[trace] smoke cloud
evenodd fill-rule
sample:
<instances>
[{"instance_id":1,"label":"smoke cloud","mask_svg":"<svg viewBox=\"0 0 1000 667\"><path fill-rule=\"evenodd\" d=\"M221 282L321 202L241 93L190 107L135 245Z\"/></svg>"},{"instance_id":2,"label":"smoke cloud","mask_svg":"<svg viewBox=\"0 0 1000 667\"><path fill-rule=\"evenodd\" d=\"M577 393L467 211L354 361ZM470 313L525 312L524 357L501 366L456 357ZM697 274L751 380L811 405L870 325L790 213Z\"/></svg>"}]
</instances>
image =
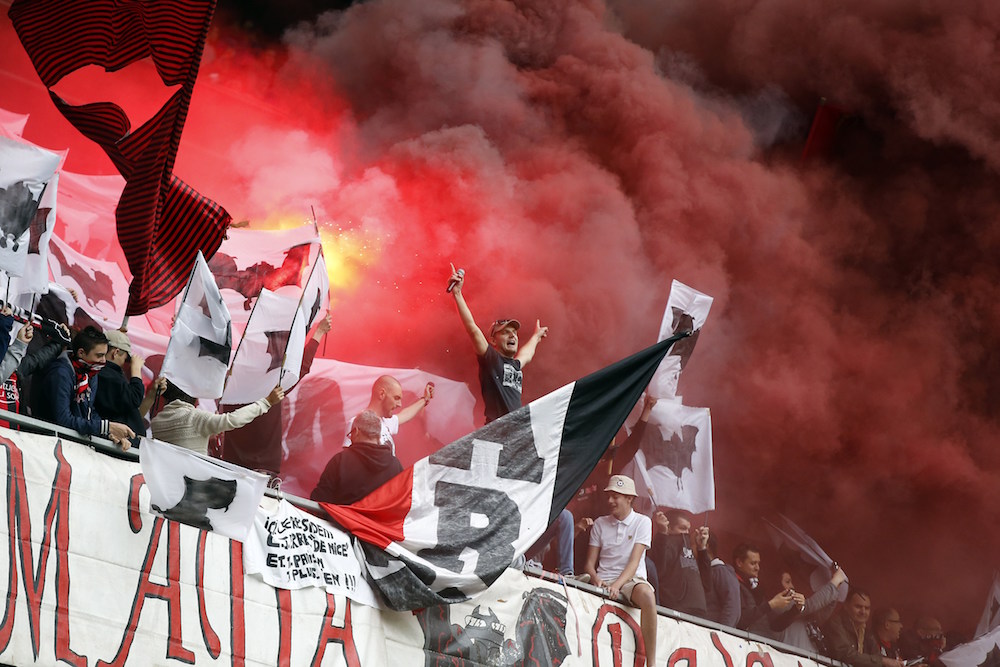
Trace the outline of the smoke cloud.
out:
<instances>
[{"instance_id":1,"label":"smoke cloud","mask_svg":"<svg viewBox=\"0 0 1000 667\"><path fill-rule=\"evenodd\" d=\"M236 28L219 27L210 41L175 172L255 227L300 222L316 210L334 271L334 326L326 354L348 362L423 368L476 385L474 356L445 288L451 262L466 269L466 298L482 326L499 317L520 318L526 338L537 318L551 330L525 374L525 398L530 400L653 342L673 278L715 297L715 306L680 385L687 404L712 408L719 510L708 519L727 541L765 538L758 517L781 511L808 530L880 604L934 611L948 627L971 628L978 617L1000 546L1000 459L995 401L1000 376L998 294L1000 123L995 43L1000 11L988 2L847 2L834 7L798 0L639 1L559 0L380 0L324 14L287 32L283 44L252 48ZM850 112L829 157L802 163L799 158L809 121L821 96ZM779 574L779 563L764 561L764 576ZM26 112L2 94L2 106Z\"/></svg>"}]
</instances>

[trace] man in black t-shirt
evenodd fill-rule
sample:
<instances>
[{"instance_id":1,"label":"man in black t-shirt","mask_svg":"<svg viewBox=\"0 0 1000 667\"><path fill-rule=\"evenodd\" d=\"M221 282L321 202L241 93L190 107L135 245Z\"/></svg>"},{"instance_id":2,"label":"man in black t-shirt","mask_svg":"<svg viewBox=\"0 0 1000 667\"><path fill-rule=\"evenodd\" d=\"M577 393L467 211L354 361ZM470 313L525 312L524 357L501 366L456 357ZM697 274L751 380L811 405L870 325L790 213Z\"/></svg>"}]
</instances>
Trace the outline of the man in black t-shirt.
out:
<instances>
[{"instance_id":1,"label":"man in black t-shirt","mask_svg":"<svg viewBox=\"0 0 1000 667\"><path fill-rule=\"evenodd\" d=\"M547 335L548 328L541 326L537 319L535 331L525 344L518 348L518 331L521 323L514 319L498 319L491 326L488 340L476 323L462 293L465 272L459 273L452 264L451 292L454 297L461 320L473 344L478 359L480 384L485 407L485 418L488 423L521 407L522 370L532 359L539 341Z\"/></svg>"}]
</instances>

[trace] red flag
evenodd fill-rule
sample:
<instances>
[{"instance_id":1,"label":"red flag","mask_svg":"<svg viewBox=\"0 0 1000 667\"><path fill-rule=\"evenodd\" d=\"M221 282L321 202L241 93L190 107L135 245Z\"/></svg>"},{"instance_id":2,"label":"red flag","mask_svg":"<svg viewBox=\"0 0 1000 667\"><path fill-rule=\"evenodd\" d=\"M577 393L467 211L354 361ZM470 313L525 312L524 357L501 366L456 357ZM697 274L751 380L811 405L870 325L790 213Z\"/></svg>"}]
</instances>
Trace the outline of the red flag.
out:
<instances>
[{"instance_id":1,"label":"red flag","mask_svg":"<svg viewBox=\"0 0 1000 667\"><path fill-rule=\"evenodd\" d=\"M199 248L209 258L217 249L232 218L224 209L200 195L171 174L211 17L216 0L120 3L114 0L90 0L84 3L67 0L15 0L8 12L14 27L56 106L75 127L103 148L127 181L116 213L119 239L133 276L126 313L133 316L169 302L184 286ZM73 106L62 99L51 90L64 76L88 65L101 65L108 71L116 71L147 57L151 58L164 85L178 87L158 112L133 132L129 119L120 106L107 102Z\"/></svg>"}]
</instances>

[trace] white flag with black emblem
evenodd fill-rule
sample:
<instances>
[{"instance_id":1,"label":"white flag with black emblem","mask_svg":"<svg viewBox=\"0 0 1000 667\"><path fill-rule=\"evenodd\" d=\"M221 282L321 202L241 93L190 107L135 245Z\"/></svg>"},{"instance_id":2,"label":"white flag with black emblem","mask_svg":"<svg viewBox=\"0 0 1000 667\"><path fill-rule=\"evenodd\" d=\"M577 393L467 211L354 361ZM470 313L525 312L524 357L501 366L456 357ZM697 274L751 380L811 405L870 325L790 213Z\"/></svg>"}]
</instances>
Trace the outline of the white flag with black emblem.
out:
<instances>
[{"instance_id":1,"label":"white flag with black emblem","mask_svg":"<svg viewBox=\"0 0 1000 667\"><path fill-rule=\"evenodd\" d=\"M143 476L150 493L151 509L165 518L219 533L234 540L244 541L253 525L255 517L267 484L268 476L219 460L206 457L178 446L142 437L139 455Z\"/></svg>"},{"instance_id":2,"label":"white flag with black emblem","mask_svg":"<svg viewBox=\"0 0 1000 667\"><path fill-rule=\"evenodd\" d=\"M182 298L171 330L171 334L160 373L189 395L197 398L218 399L222 394L232 350L232 332L229 311L203 256L199 250L187 288Z\"/></svg>"},{"instance_id":3,"label":"white flag with black emblem","mask_svg":"<svg viewBox=\"0 0 1000 667\"><path fill-rule=\"evenodd\" d=\"M450 444L401 473L367 497L349 506L322 505L333 518L362 541L369 576L390 608L399 610L420 608L464 600L486 589L518 555L523 554L555 519L590 474L674 340L667 340L539 399Z\"/></svg>"},{"instance_id":4,"label":"white flag with black emblem","mask_svg":"<svg viewBox=\"0 0 1000 667\"><path fill-rule=\"evenodd\" d=\"M44 291L49 277L41 274L46 267L43 255L54 225L58 180L56 172L64 156L33 145L23 140L0 134L0 268L10 276L25 277L29 258L34 255L33 270L28 276L29 282L22 282L18 289L25 291Z\"/></svg>"}]
</instances>

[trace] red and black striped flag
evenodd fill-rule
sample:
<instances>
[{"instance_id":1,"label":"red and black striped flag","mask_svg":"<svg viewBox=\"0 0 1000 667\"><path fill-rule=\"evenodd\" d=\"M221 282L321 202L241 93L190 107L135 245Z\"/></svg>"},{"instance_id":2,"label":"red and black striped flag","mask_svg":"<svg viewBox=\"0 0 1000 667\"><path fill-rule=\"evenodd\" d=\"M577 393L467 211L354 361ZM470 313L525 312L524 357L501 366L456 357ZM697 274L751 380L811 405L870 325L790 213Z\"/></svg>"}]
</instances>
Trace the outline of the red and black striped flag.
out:
<instances>
[{"instance_id":1,"label":"red and black striped flag","mask_svg":"<svg viewBox=\"0 0 1000 667\"><path fill-rule=\"evenodd\" d=\"M174 176L172 169L216 0L139 0L124 3L116 0L14 0L8 13L25 49L54 102L63 115L87 137L100 144L127 181L116 211L119 239L133 276L126 314L139 314L170 301L184 286L199 248L209 258L217 250L232 219L223 208L202 196ZM72 106L51 90L63 77L87 65L99 66L112 73L147 57L151 59L164 86L178 87L155 115L133 131L127 114L118 105L108 102Z\"/></svg>"}]
</instances>

